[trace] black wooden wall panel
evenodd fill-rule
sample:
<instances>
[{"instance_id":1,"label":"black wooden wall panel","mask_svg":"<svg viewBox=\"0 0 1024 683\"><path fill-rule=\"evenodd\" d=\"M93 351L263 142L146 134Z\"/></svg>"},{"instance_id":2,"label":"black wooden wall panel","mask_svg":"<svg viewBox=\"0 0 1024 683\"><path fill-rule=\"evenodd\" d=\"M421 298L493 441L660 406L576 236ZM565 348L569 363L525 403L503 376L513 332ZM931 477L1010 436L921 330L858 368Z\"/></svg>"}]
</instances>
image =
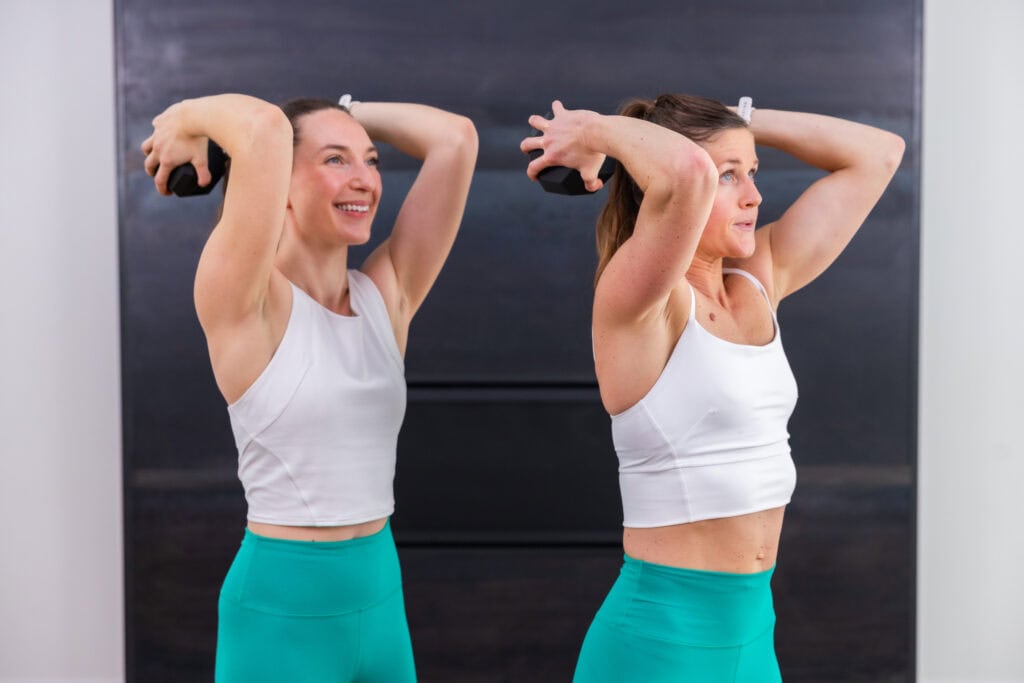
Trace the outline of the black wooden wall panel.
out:
<instances>
[{"instance_id":1,"label":"black wooden wall panel","mask_svg":"<svg viewBox=\"0 0 1024 683\"><path fill-rule=\"evenodd\" d=\"M783 337L802 395L790 426L799 482L787 519L775 585L780 660L787 681L913 681L914 507L921 0L652 1L635 6L608 2L431 3L241 0L219 2L116 0L117 21L125 478L127 654L130 681L190 681L210 679L217 590L240 538L245 512L226 411L214 384L191 302L192 276L218 197L181 201L157 196L141 167L140 144L154 115L176 99L225 91L244 92L277 102L300 94L425 102L466 114L478 124L481 152L463 228L444 272L413 325L407 363L411 400L400 440L394 528L399 543L418 667L423 681L566 681L581 638L618 569L621 514L608 421L596 396L589 339L594 220L604 197L566 198L546 195L526 180L519 144L528 114L548 109L551 99L608 112L628 97L668 91L696 92L729 101L751 94L756 105L829 113L885 127L907 138L907 158L885 197L837 265L780 309ZM778 152L761 150L762 224L776 217L819 174ZM415 164L386 148L383 155L384 196L371 245L355 251L355 263L382 237L415 173Z\"/></svg>"}]
</instances>

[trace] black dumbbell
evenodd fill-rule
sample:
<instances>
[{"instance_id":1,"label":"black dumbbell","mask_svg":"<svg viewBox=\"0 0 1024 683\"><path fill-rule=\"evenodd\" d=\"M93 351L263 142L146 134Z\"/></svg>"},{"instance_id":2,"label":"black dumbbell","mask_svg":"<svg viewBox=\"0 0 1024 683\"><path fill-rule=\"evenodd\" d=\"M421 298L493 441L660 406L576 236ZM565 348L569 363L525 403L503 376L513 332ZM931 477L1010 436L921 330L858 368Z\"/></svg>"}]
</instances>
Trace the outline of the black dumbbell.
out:
<instances>
[{"instance_id":1,"label":"black dumbbell","mask_svg":"<svg viewBox=\"0 0 1024 683\"><path fill-rule=\"evenodd\" d=\"M538 173L537 180L545 191L552 193L567 195L582 195L595 193L586 189L584 182L580 173L577 169L561 166L552 166L544 169ZM598 177L604 182L608 181L614 173L616 160L607 156L598 173ZM532 150L529 154L532 160L542 155L542 150Z\"/></svg>"},{"instance_id":2,"label":"black dumbbell","mask_svg":"<svg viewBox=\"0 0 1024 683\"><path fill-rule=\"evenodd\" d=\"M169 190L179 197L195 196L208 194L224 175L228 158L222 148L211 139L208 140L207 161L211 179L206 186L199 186L197 172L193 164L189 163L174 168L170 173L167 186Z\"/></svg>"},{"instance_id":3,"label":"black dumbbell","mask_svg":"<svg viewBox=\"0 0 1024 683\"><path fill-rule=\"evenodd\" d=\"M581 175L577 169L563 166L551 166L545 168L538 173L537 180L545 191L552 193L567 195L579 195L594 194L587 190ZM606 157L598 173L598 178L604 183L610 179L614 172L617 161L610 157ZM542 150L536 149L529 152L531 160L537 158L543 154ZM532 136L541 135L540 131L533 129Z\"/></svg>"}]
</instances>

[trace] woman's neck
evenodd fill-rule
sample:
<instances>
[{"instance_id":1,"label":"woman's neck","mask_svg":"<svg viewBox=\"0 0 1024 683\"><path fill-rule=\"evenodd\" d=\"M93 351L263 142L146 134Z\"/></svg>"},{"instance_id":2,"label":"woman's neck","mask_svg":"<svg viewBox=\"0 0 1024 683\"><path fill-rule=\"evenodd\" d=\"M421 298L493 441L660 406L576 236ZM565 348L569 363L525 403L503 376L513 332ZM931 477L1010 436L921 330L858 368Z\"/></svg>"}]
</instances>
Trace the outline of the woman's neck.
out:
<instances>
[{"instance_id":1,"label":"woman's neck","mask_svg":"<svg viewBox=\"0 0 1024 683\"><path fill-rule=\"evenodd\" d=\"M697 253L694 258L685 276L690 285L696 289L707 298L724 304L726 296L723 271L723 259L704 257Z\"/></svg>"},{"instance_id":2,"label":"woman's neck","mask_svg":"<svg viewBox=\"0 0 1024 683\"><path fill-rule=\"evenodd\" d=\"M299 238L294 231L286 229L282 236L275 261L275 266L289 280L326 308L342 314L350 314L351 310L348 304L348 245L327 247L320 245L313 245Z\"/></svg>"}]
</instances>

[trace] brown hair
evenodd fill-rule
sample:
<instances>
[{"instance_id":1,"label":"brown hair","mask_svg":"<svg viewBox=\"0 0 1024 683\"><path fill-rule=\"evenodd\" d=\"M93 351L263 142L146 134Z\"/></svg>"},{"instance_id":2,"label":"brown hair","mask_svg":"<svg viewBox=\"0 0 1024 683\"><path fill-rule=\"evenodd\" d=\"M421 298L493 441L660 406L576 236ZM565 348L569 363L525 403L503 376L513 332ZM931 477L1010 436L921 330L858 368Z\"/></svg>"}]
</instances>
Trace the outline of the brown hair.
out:
<instances>
[{"instance_id":1,"label":"brown hair","mask_svg":"<svg viewBox=\"0 0 1024 683\"><path fill-rule=\"evenodd\" d=\"M723 130L748 127L746 121L717 100L693 95L661 94L655 100L635 99L626 102L619 111L620 115L640 119L666 127L698 143L708 141ZM618 249L633 233L643 193L620 162L616 166L611 182L608 198L597 221L596 232L598 264L595 276L595 286L607 264Z\"/></svg>"},{"instance_id":2,"label":"brown hair","mask_svg":"<svg viewBox=\"0 0 1024 683\"><path fill-rule=\"evenodd\" d=\"M293 146L297 147L300 142L300 133L299 122L303 116L327 109L335 109L351 115L347 108L333 101L321 98L298 98L287 101L280 107L287 117L293 128Z\"/></svg>"}]
</instances>

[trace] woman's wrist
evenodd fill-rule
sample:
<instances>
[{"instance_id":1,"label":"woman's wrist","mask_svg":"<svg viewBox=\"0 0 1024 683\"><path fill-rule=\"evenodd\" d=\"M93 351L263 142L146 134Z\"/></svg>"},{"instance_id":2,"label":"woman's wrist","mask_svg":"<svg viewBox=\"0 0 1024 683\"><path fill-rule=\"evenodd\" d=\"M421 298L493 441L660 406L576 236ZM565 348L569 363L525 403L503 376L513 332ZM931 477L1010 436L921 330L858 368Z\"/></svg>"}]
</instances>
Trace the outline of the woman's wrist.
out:
<instances>
[{"instance_id":1,"label":"woman's wrist","mask_svg":"<svg viewBox=\"0 0 1024 683\"><path fill-rule=\"evenodd\" d=\"M607 153L604 145L600 143L603 138L603 121L605 117L595 111L580 112L585 115L579 129L579 141L582 147L589 152L600 153Z\"/></svg>"}]
</instances>

